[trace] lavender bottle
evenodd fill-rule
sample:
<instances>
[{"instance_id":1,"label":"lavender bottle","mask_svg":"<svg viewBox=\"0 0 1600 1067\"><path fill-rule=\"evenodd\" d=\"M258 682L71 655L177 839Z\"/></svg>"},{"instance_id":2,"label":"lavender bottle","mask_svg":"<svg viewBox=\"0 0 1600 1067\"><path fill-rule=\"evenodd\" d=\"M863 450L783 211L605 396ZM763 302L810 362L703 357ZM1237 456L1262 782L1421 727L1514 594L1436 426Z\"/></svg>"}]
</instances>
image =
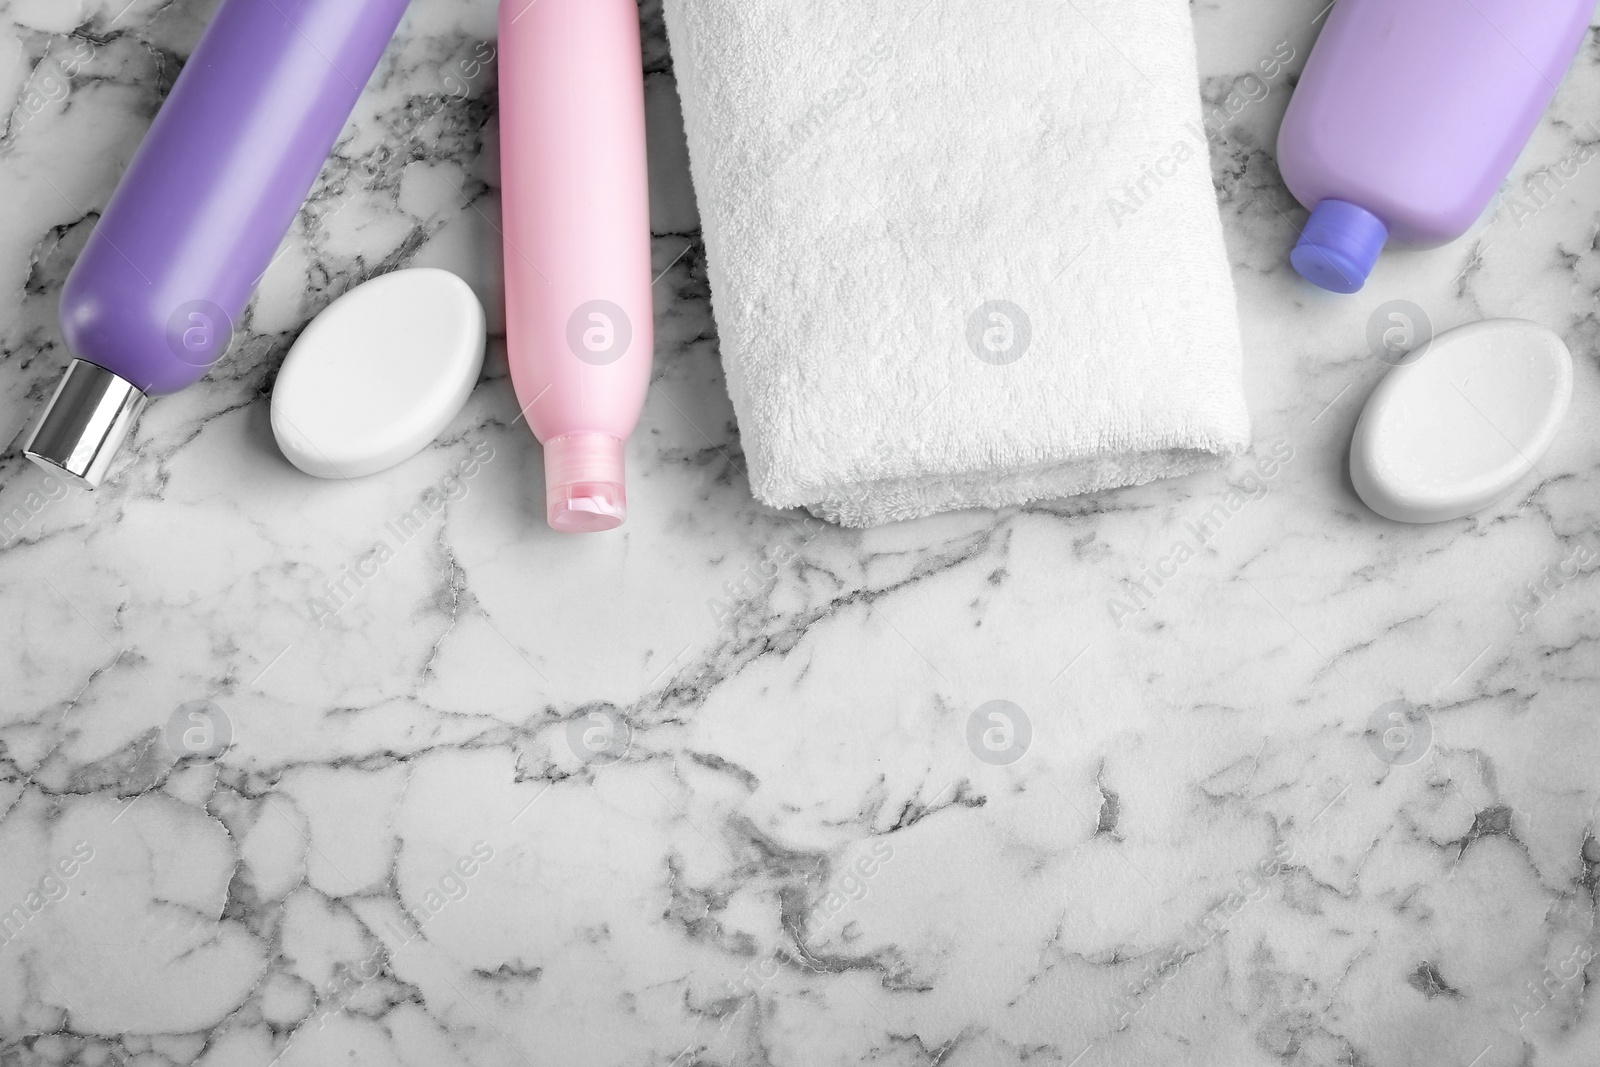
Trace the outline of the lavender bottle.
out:
<instances>
[{"instance_id":1,"label":"lavender bottle","mask_svg":"<svg viewBox=\"0 0 1600 1067\"><path fill-rule=\"evenodd\" d=\"M294 219L404 13L408 0L223 0L112 197L64 286L60 314L64 336L74 358L24 448L27 456L90 489L98 486L149 396L173 393L195 382L226 350L239 317Z\"/></svg>"},{"instance_id":2,"label":"lavender bottle","mask_svg":"<svg viewBox=\"0 0 1600 1067\"><path fill-rule=\"evenodd\" d=\"M1287 187L1312 212L1290 261L1303 277L1332 292L1351 293L1361 289L1388 239L1427 247L1457 239L1481 214L1525 146L1586 35L1596 0L1341 0L1332 9L1288 106L1278 139L1278 162Z\"/></svg>"}]
</instances>

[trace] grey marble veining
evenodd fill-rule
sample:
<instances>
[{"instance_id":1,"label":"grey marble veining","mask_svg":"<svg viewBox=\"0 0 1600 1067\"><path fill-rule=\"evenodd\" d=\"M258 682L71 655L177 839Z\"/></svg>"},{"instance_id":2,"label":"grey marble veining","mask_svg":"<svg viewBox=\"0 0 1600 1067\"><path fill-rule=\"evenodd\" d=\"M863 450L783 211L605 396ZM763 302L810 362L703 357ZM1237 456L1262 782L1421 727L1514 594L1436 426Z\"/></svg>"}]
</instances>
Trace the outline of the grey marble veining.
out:
<instances>
[{"instance_id":1,"label":"grey marble veining","mask_svg":"<svg viewBox=\"0 0 1600 1067\"><path fill-rule=\"evenodd\" d=\"M1256 450L1227 470L1095 496L851 533L752 503L726 394L658 2L642 4L652 136L658 358L645 418L629 449L631 521L618 535L563 539L542 525L540 452L517 417L498 338L483 383L437 445L397 469L352 483L308 480L275 453L266 412L275 370L303 324L354 284L400 266L447 266L475 285L501 335L492 3L418 0L262 287L230 354L199 386L152 404L110 483L93 495L48 483L12 450L0 472L0 1064L966 1064L1590 1067L1600 1060L1600 1024L1587 994L1600 946L1600 624L1594 572L1600 561L1600 177L1595 33L1492 211L1467 237L1440 250L1389 252L1361 295L1333 298L1299 283L1285 261L1303 213L1282 186L1272 154L1278 123L1323 11L1321 2L1195 4L1207 121L1182 165L1212 165L1240 299ZM196 0L8 0L0 9L0 438L17 438L67 359L55 321L62 279L214 5ZM1387 369L1368 336L1403 299L1438 330L1486 316L1528 316L1561 332L1578 365L1573 410L1536 483L1471 519L1417 528L1377 521L1350 492L1343 453L1362 402ZM425 500L435 515L404 538L391 522Z\"/></svg>"}]
</instances>

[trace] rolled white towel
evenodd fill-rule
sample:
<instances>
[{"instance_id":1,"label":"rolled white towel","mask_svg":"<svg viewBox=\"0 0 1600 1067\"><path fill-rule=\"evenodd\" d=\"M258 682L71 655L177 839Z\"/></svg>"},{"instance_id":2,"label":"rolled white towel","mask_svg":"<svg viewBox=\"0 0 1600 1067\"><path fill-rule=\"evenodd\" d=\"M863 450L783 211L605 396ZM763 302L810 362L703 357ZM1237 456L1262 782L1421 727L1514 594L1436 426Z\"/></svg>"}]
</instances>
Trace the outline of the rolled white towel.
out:
<instances>
[{"instance_id":1,"label":"rolled white towel","mask_svg":"<svg viewBox=\"0 0 1600 1067\"><path fill-rule=\"evenodd\" d=\"M802 506L843 525L866 526L962 507L995 507L1104 489L1195 471L1249 445L1238 326L1203 130L1191 20L1187 0L877 0L666 0L665 8L701 213L722 356L755 496L775 508Z\"/></svg>"}]
</instances>

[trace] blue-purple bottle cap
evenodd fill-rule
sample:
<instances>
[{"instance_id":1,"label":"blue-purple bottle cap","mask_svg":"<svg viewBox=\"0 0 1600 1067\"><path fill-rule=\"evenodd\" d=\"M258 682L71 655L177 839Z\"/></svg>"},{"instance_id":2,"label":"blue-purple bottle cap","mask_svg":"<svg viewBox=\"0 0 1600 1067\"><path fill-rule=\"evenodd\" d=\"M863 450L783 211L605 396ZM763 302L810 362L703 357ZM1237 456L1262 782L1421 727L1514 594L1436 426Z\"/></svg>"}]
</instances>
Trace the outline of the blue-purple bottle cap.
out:
<instances>
[{"instance_id":1,"label":"blue-purple bottle cap","mask_svg":"<svg viewBox=\"0 0 1600 1067\"><path fill-rule=\"evenodd\" d=\"M1339 293L1354 293L1362 288L1388 237L1387 227L1376 215L1354 204L1334 199L1320 201L1313 210L1301 236L1290 256L1292 265L1301 276L1322 288Z\"/></svg>"}]
</instances>

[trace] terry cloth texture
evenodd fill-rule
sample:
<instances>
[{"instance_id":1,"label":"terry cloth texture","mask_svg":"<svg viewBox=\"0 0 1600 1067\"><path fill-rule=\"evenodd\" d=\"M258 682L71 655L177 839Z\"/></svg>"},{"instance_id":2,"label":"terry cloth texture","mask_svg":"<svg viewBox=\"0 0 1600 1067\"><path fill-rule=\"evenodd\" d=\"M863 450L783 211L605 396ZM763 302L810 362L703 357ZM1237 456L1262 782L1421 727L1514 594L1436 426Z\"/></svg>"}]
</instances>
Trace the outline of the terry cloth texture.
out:
<instances>
[{"instance_id":1,"label":"terry cloth texture","mask_svg":"<svg viewBox=\"0 0 1600 1067\"><path fill-rule=\"evenodd\" d=\"M665 8L701 214L724 368L756 497L775 508L803 506L827 519L858 527L970 506L995 507L1134 484L1207 467L1249 445L1237 316L1203 132L1191 19L1187 0L877 0L666 0Z\"/></svg>"}]
</instances>

